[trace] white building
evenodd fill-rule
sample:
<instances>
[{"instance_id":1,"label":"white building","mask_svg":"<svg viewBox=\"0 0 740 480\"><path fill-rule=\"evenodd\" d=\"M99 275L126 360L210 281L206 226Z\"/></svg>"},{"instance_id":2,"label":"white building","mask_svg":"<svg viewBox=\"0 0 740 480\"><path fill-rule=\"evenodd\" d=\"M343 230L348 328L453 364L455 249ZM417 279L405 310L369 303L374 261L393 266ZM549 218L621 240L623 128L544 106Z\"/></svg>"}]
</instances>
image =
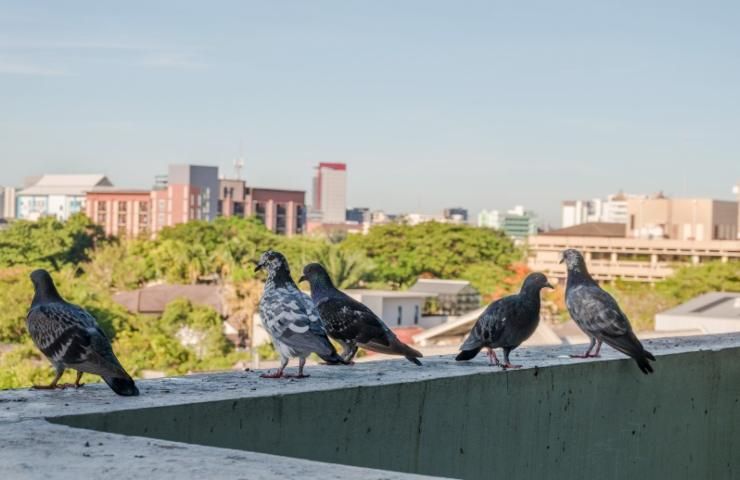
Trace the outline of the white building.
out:
<instances>
[{"instance_id":1,"label":"white building","mask_svg":"<svg viewBox=\"0 0 740 480\"><path fill-rule=\"evenodd\" d=\"M31 179L24 188L16 192L16 218L35 221L43 216L53 216L62 221L67 219L73 214L85 211L85 194L96 187L113 186L106 176L100 174L94 175L45 175Z\"/></svg>"},{"instance_id":2,"label":"white building","mask_svg":"<svg viewBox=\"0 0 740 480\"><path fill-rule=\"evenodd\" d=\"M0 219L10 219L15 218L16 200L16 189L13 187L0 187Z\"/></svg>"},{"instance_id":3,"label":"white building","mask_svg":"<svg viewBox=\"0 0 740 480\"><path fill-rule=\"evenodd\" d=\"M347 206L347 191L346 164L342 163L325 163L321 162L317 168L317 172L313 180L313 210L321 213L322 223L333 224L341 224L345 223Z\"/></svg>"},{"instance_id":4,"label":"white building","mask_svg":"<svg viewBox=\"0 0 740 480\"><path fill-rule=\"evenodd\" d=\"M647 195L641 195L625 194L621 192L615 195L609 195L606 199L576 200L563 201L561 208L561 222L562 228L588 223L619 223L626 224L629 218L628 213L628 199L632 199L647 198Z\"/></svg>"},{"instance_id":5,"label":"white building","mask_svg":"<svg viewBox=\"0 0 740 480\"><path fill-rule=\"evenodd\" d=\"M406 291L351 289L344 291L351 297L364 304L383 320L390 328L418 326L416 327L428 328L440 324L446 320L447 316L422 316L426 299L436 296L434 294L422 292Z\"/></svg>"},{"instance_id":6,"label":"white building","mask_svg":"<svg viewBox=\"0 0 740 480\"><path fill-rule=\"evenodd\" d=\"M502 217L501 213L497 210L482 210L478 215L477 225L480 227L499 229L501 228Z\"/></svg>"}]
</instances>

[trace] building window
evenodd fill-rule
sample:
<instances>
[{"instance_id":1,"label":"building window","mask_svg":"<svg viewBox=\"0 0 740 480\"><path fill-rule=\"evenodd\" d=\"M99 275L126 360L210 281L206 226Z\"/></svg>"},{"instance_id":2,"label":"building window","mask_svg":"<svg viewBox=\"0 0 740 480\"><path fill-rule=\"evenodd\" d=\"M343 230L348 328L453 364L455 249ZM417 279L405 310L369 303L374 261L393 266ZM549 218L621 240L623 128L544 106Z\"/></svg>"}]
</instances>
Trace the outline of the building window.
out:
<instances>
[{"instance_id":1,"label":"building window","mask_svg":"<svg viewBox=\"0 0 740 480\"><path fill-rule=\"evenodd\" d=\"M403 308L403 307L399 305L398 308L397 325L401 325L402 324Z\"/></svg>"},{"instance_id":2,"label":"building window","mask_svg":"<svg viewBox=\"0 0 740 480\"><path fill-rule=\"evenodd\" d=\"M276 220L275 224L276 228L275 231L279 234L285 234L287 230L286 214L287 212L285 204L277 204L276 209Z\"/></svg>"},{"instance_id":3,"label":"building window","mask_svg":"<svg viewBox=\"0 0 740 480\"><path fill-rule=\"evenodd\" d=\"M261 220L263 224L266 224L266 209L264 204L260 202L255 202L254 205L254 211L256 216Z\"/></svg>"},{"instance_id":4,"label":"building window","mask_svg":"<svg viewBox=\"0 0 740 480\"><path fill-rule=\"evenodd\" d=\"M420 310L419 305L415 305L414 308L414 324L418 326L420 314Z\"/></svg>"},{"instance_id":5,"label":"building window","mask_svg":"<svg viewBox=\"0 0 740 480\"><path fill-rule=\"evenodd\" d=\"M140 201L139 204L138 223L140 232L147 232L149 229L150 216L149 207L149 203L145 201Z\"/></svg>"},{"instance_id":6,"label":"building window","mask_svg":"<svg viewBox=\"0 0 740 480\"><path fill-rule=\"evenodd\" d=\"M302 205L297 205L295 213L295 233L300 234L304 233L305 221L305 207Z\"/></svg>"},{"instance_id":7,"label":"building window","mask_svg":"<svg viewBox=\"0 0 740 480\"><path fill-rule=\"evenodd\" d=\"M101 225L105 225L107 218L107 202L103 201L97 201L97 214L96 219L97 223Z\"/></svg>"},{"instance_id":8,"label":"building window","mask_svg":"<svg viewBox=\"0 0 740 480\"><path fill-rule=\"evenodd\" d=\"M118 228L119 232L122 231L126 232L127 220L127 202L123 201L118 201L118 212L117 216L118 224Z\"/></svg>"}]
</instances>

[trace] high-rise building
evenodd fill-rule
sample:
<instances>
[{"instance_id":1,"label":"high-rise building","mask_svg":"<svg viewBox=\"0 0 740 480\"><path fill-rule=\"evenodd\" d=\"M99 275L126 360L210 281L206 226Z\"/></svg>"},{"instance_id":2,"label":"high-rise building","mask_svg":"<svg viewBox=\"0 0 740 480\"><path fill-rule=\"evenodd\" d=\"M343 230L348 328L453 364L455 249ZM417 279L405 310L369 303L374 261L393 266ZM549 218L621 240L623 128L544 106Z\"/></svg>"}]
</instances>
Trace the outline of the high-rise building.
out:
<instances>
[{"instance_id":1,"label":"high-rise building","mask_svg":"<svg viewBox=\"0 0 740 480\"><path fill-rule=\"evenodd\" d=\"M178 165L169 165L167 177L158 177L153 193L152 217L153 225L153 231L158 231L167 226L172 226L192 220L204 220L209 221L215 219L217 214L219 190L218 167L212 166Z\"/></svg>"},{"instance_id":2,"label":"high-rise building","mask_svg":"<svg viewBox=\"0 0 740 480\"><path fill-rule=\"evenodd\" d=\"M619 223L626 224L628 220L627 207L627 203L629 199L636 199L647 198L647 195L639 195L625 194L621 192L614 195L609 195L605 200L599 198L588 200L573 200L563 201L561 209L562 214L561 221L562 228L588 223Z\"/></svg>"},{"instance_id":3,"label":"high-rise building","mask_svg":"<svg viewBox=\"0 0 740 480\"><path fill-rule=\"evenodd\" d=\"M86 193L86 214L94 222L102 227L107 235L132 238L151 235L151 228L152 222L151 213L153 192L149 190L127 189L111 187L98 187Z\"/></svg>"},{"instance_id":4,"label":"high-rise building","mask_svg":"<svg viewBox=\"0 0 740 480\"><path fill-rule=\"evenodd\" d=\"M501 213L497 210L483 210L478 214L478 218L477 225L480 227L499 229L501 228L501 223L502 217Z\"/></svg>"},{"instance_id":5,"label":"high-rise building","mask_svg":"<svg viewBox=\"0 0 740 480\"><path fill-rule=\"evenodd\" d=\"M670 198L660 195L652 198L642 199L629 199L628 204L628 213L629 217L626 234L627 238L666 239L702 241L715 240L736 240L738 231L738 202L717 200L705 198Z\"/></svg>"},{"instance_id":6,"label":"high-rise building","mask_svg":"<svg viewBox=\"0 0 740 480\"><path fill-rule=\"evenodd\" d=\"M346 220L350 222L361 224L369 223L371 220L371 213L369 208L363 207L355 207L346 211Z\"/></svg>"},{"instance_id":7,"label":"high-rise building","mask_svg":"<svg viewBox=\"0 0 740 480\"><path fill-rule=\"evenodd\" d=\"M446 221L453 223L468 223L468 210L462 207L453 207L451 208L447 208L443 210L443 216Z\"/></svg>"},{"instance_id":8,"label":"high-rise building","mask_svg":"<svg viewBox=\"0 0 740 480\"><path fill-rule=\"evenodd\" d=\"M347 165L343 163L322 163L318 165L316 174L313 180L313 203L312 208L321 214L322 223L331 223L335 224L344 223L346 219L347 200L346 175Z\"/></svg>"},{"instance_id":9,"label":"high-rise building","mask_svg":"<svg viewBox=\"0 0 740 480\"><path fill-rule=\"evenodd\" d=\"M502 217L501 224L501 229L505 232L507 236L514 238L516 240L523 240L532 235L538 233L538 220L536 215L531 211L525 210L523 206L516 206L510 210Z\"/></svg>"}]
</instances>

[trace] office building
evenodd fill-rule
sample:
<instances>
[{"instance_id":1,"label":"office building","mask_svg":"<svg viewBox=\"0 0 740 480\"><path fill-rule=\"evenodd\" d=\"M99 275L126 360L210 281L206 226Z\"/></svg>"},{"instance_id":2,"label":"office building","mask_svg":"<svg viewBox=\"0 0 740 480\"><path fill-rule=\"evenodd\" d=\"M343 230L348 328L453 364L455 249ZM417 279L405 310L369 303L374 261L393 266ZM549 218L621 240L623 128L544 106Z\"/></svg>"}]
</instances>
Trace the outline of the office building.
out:
<instances>
[{"instance_id":1,"label":"office building","mask_svg":"<svg viewBox=\"0 0 740 480\"><path fill-rule=\"evenodd\" d=\"M347 166L343 163L322 163L318 164L316 174L313 180L313 202L312 209L317 212L320 212L322 223L333 224L344 223L346 219L347 199Z\"/></svg>"}]
</instances>

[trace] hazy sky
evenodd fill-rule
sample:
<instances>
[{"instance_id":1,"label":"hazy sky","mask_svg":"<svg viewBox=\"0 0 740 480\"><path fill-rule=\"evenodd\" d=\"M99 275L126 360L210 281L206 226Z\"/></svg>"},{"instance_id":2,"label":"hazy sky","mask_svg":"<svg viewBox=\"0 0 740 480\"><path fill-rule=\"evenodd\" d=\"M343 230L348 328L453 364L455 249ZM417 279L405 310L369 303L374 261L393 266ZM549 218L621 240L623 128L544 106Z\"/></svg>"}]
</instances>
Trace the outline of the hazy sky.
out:
<instances>
[{"instance_id":1,"label":"hazy sky","mask_svg":"<svg viewBox=\"0 0 740 480\"><path fill-rule=\"evenodd\" d=\"M0 184L19 184L24 176L44 173L103 172L118 186L149 186L155 174L165 172L167 163L217 164L230 175L232 161L243 151L247 159L245 178L254 185L309 189L313 166L320 161L349 163L349 204L391 211L437 212L446 206L463 205L474 214L482 208L506 208L523 203L557 226L561 199L598 196L619 191L732 198L731 188L740 175L740 2L595 2L526 2L398 0L148 2L0 1Z\"/></svg>"}]
</instances>

